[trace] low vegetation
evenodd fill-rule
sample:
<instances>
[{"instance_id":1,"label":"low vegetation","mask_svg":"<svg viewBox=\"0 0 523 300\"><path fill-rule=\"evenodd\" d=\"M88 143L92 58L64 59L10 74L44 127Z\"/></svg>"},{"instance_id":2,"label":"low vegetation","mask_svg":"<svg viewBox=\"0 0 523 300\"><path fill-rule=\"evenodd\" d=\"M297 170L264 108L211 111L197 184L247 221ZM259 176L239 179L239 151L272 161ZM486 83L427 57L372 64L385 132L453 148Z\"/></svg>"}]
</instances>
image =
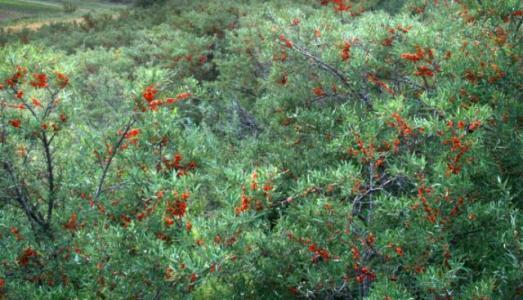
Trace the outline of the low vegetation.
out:
<instances>
[{"instance_id":1,"label":"low vegetation","mask_svg":"<svg viewBox=\"0 0 523 300\"><path fill-rule=\"evenodd\" d=\"M522 252L523 105L521 101L523 9L519 0L492 1L412 0L379 1L307 0L291 1L165 1L143 1L118 12L85 15L82 22L54 24L32 31L26 30L0 34L0 250L0 299L476 299L516 299L523 297Z\"/></svg>"}]
</instances>

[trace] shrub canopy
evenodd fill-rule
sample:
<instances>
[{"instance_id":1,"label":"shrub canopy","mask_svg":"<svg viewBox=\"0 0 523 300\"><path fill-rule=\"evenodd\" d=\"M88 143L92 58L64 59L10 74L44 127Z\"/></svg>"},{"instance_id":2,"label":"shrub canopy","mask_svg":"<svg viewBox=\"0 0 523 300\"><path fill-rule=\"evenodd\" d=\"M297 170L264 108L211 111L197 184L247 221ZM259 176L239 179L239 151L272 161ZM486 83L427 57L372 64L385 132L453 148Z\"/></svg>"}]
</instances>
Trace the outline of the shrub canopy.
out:
<instances>
[{"instance_id":1,"label":"shrub canopy","mask_svg":"<svg viewBox=\"0 0 523 300\"><path fill-rule=\"evenodd\" d=\"M520 1L424 1L420 0L388 1L177 1L147 8L134 8L111 15L88 15L81 24L53 24L35 32L27 31L1 35L0 62L0 241L0 299L79 298L186 299L276 299L299 298L328 299L513 299L522 296L522 252L523 104L521 100L522 45L521 36L523 17Z\"/></svg>"}]
</instances>

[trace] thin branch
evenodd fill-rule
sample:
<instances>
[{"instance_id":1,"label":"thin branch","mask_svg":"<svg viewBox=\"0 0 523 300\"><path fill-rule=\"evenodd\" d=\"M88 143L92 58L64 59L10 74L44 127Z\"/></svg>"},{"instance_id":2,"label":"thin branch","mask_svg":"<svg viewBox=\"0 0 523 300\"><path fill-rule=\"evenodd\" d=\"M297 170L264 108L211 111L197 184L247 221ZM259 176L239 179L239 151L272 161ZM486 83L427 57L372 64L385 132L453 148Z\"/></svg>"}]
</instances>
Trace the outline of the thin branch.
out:
<instances>
[{"instance_id":1,"label":"thin branch","mask_svg":"<svg viewBox=\"0 0 523 300\"><path fill-rule=\"evenodd\" d=\"M422 76L422 77L424 84L424 88L426 92L427 90L427 93L430 89L430 86L425 76Z\"/></svg>"},{"instance_id":2,"label":"thin branch","mask_svg":"<svg viewBox=\"0 0 523 300\"><path fill-rule=\"evenodd\" d=\"M362 200L368 196L376 192L384 190L384 188L397 179L396 177L389 179L382 183L378 186L372 186L372 178L371 180L371 184L369 188L362 193L356 196L352 201L353 205L352 216L356 216L360 215L362 206L363 205Z\"/></svg>"},{"instance_id":3,"label":"thin branch","mask_svg":"<svg viewBox=\"0 0 523 300\"><path fill-rule=\"evenodd\" d=\"M374 175L374 165L372 161L369 165L369 190L373 190L374 188L374 183L373 179ZM367 216L367 224L370 224L372 215L372 211L373 207L372 208L373 203L372 198L372 193L370 193L369 195L368 193L369 199L369 208Z\"/></svg>"},{"instance_id":4,"label":"thin branch","mask_svg":"<svg viewBox=\"0 0 523 300\"><path fill-rule=\"evenodd\" d=\"M52 91L49 87L47 87L47 91L48 91L51 97L50 99L51 99L48 103L48 104L44 112L42 119L46 119L52 111L52 110L55 106L53 105L56 103L54 103L59 92L59 90Z\"/></svg>"},{"instance_id":5,"label":"thin branch","mask_svg":"<svg viewBox=\"0 0 523 300\"><path fill-rule=\"evenodd\" d=\"M367 225L371 224L372 216L373 203L372 198L372 193L370 193L369 195L368 193L369 201L369 207L367 211L366 222ZM370 161L369 166L369 190L373 190L374 188L374 163ZM367 296L368 292L370 288L370 282L369 280L366 276L363 281L362 291L362 295L363 297ZM372 249L366 249L364 257L364 260L368 260L372 255ZM367 244L367 248L372 246Z\"/></svg>"},{"instance_id":6,"label":"thin branch","mask_svg":"<svg viewBox=\"0 0 523 300\"><path fill-rule=\"evenodd\" d=\"M103 190L103 185L105 181L109 168L114 158L125 138L125 137L133 125L136 121L136 120L133 115L128 122L124 130L121 135L117 141L109 158L103 169L102 175L99 181L99 182L94 198L95 202L98 199L101 194Z\"/></svg>"},{"instance_id":7,"label":"thin branch","mask_svg":"<svg viewBox=\"0 0 523 300\"><path fill-rule=\"evenodd\" d=\"M43 228L46 228L46 223L42 216L35 208L31 206L27 200L21 187L17 179L14 171L11 165L8 161L3 161L3 168L8 174L14 186L15 193L16 195L15 199L22 207L24 211L29 218L31 220L35 222Z\"/></svg>"},{"instance_id":8,"label":"thin branch","mask_svg":"<svg viewBox=\"0 0 523 300\"><path fill-rule=\"evenodd\" d=\"M318 103L322 104L326 102L326 100L333 99L333 100L340 99L342 100L347 98L346 97L350 95L348 94L339 94L333 93L335 94L327 94L324 96L319 96L315 97L310 100L311 103Z\"/></svg>"},{"instance_id":9,"label":"thin branch","mask_svg":"<svg viewBox=\"0 0 523 300\"><path fill-rule=\"evenodd\" d=\"M50 225L52 217L52 212L54 205L55 197L55 193L54 172L53 159L50 147L50 141L47 136L44 130L41 138L44 149L44 153L46 162L47 170L48 186L48 200L47 217L46 222Z\"/></svg>"}]
</instances>

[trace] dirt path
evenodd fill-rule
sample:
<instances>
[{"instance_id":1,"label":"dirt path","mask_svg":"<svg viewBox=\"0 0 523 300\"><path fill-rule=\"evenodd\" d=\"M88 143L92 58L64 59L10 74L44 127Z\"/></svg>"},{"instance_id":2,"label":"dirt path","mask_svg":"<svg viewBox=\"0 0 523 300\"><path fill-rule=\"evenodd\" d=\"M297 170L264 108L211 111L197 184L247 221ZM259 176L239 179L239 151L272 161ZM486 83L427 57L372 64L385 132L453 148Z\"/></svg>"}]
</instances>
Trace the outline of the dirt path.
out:
<instances>
[{"instance_id":1,"label":"dirt path","mask_svg":"<svg viewBox=\"0 0 523 300\"><path fill-rule=\"evenodd\" d=\"M28 29L34 31L35 31L46 25L50 25L56 23L83 23L84 19L80 17L78 18L65 19L57 20L47 20L30 23L22 24L18 24L4 27L4 31L5 30L12 33L21 31L24 29Z\"/></svg>"},{"instance_id":2,"label":"dirt path","mask_svg":"<svg viewBox=\"0 0 523 300\"><path fill-rule=\"evenodd\" d=\"M44 5L56 7L61 8L61 5L56 3L50 3L42 1L23 0L21 2L31 3L40 5Z\"/></svg>"},{"instance_id":3,"label":"dirt path","mask_svg":"<svg viewBox=\"0 0 523 300\"><path fill-rule=\"evenodd\" d=\"M25 29L28 29L33 31L37 31L42 27L48 25L59 23L66 23L66 24L70 23L83 24L85 21L83 17L78 17L74 18L50 19L46 20L38 21L30 23L24 23L7 26L3 27L4 30L11 33L19 32ZM112 17L113 19L117 19L118 15L114 14Z\"/></svg>"}]
</instances>

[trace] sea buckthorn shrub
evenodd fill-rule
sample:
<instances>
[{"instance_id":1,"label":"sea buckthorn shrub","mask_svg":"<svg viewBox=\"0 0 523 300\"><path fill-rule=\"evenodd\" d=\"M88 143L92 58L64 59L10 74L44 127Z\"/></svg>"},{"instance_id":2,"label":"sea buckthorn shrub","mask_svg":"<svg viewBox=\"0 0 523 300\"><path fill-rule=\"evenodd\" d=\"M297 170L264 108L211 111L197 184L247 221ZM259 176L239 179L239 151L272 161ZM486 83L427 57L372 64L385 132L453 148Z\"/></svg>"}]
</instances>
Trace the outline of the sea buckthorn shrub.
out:
<instances>
[{"instance_id":1,"label":"sea buckthorn shrub","mask_svg":"<svg viewBox=\"0 0 523 300\"><path fill-rule=\"evenodd\" d=\"M5 250L0 255L0 298L273 299L513 299L521 296L521 188L523 148L521 89L521 26L523 15L518 1L360 1L324 0L287 3L276 1L193 2L179 1L128 12L131 17L104 21L90 29L73 26L51 38L45 28L24 46L11 41L0 52L0 160L0 243ZM71 48L88 36L93 38L85 48ZM64 37L49 50L46 44Z\"/></svg>"}]
</instances>

